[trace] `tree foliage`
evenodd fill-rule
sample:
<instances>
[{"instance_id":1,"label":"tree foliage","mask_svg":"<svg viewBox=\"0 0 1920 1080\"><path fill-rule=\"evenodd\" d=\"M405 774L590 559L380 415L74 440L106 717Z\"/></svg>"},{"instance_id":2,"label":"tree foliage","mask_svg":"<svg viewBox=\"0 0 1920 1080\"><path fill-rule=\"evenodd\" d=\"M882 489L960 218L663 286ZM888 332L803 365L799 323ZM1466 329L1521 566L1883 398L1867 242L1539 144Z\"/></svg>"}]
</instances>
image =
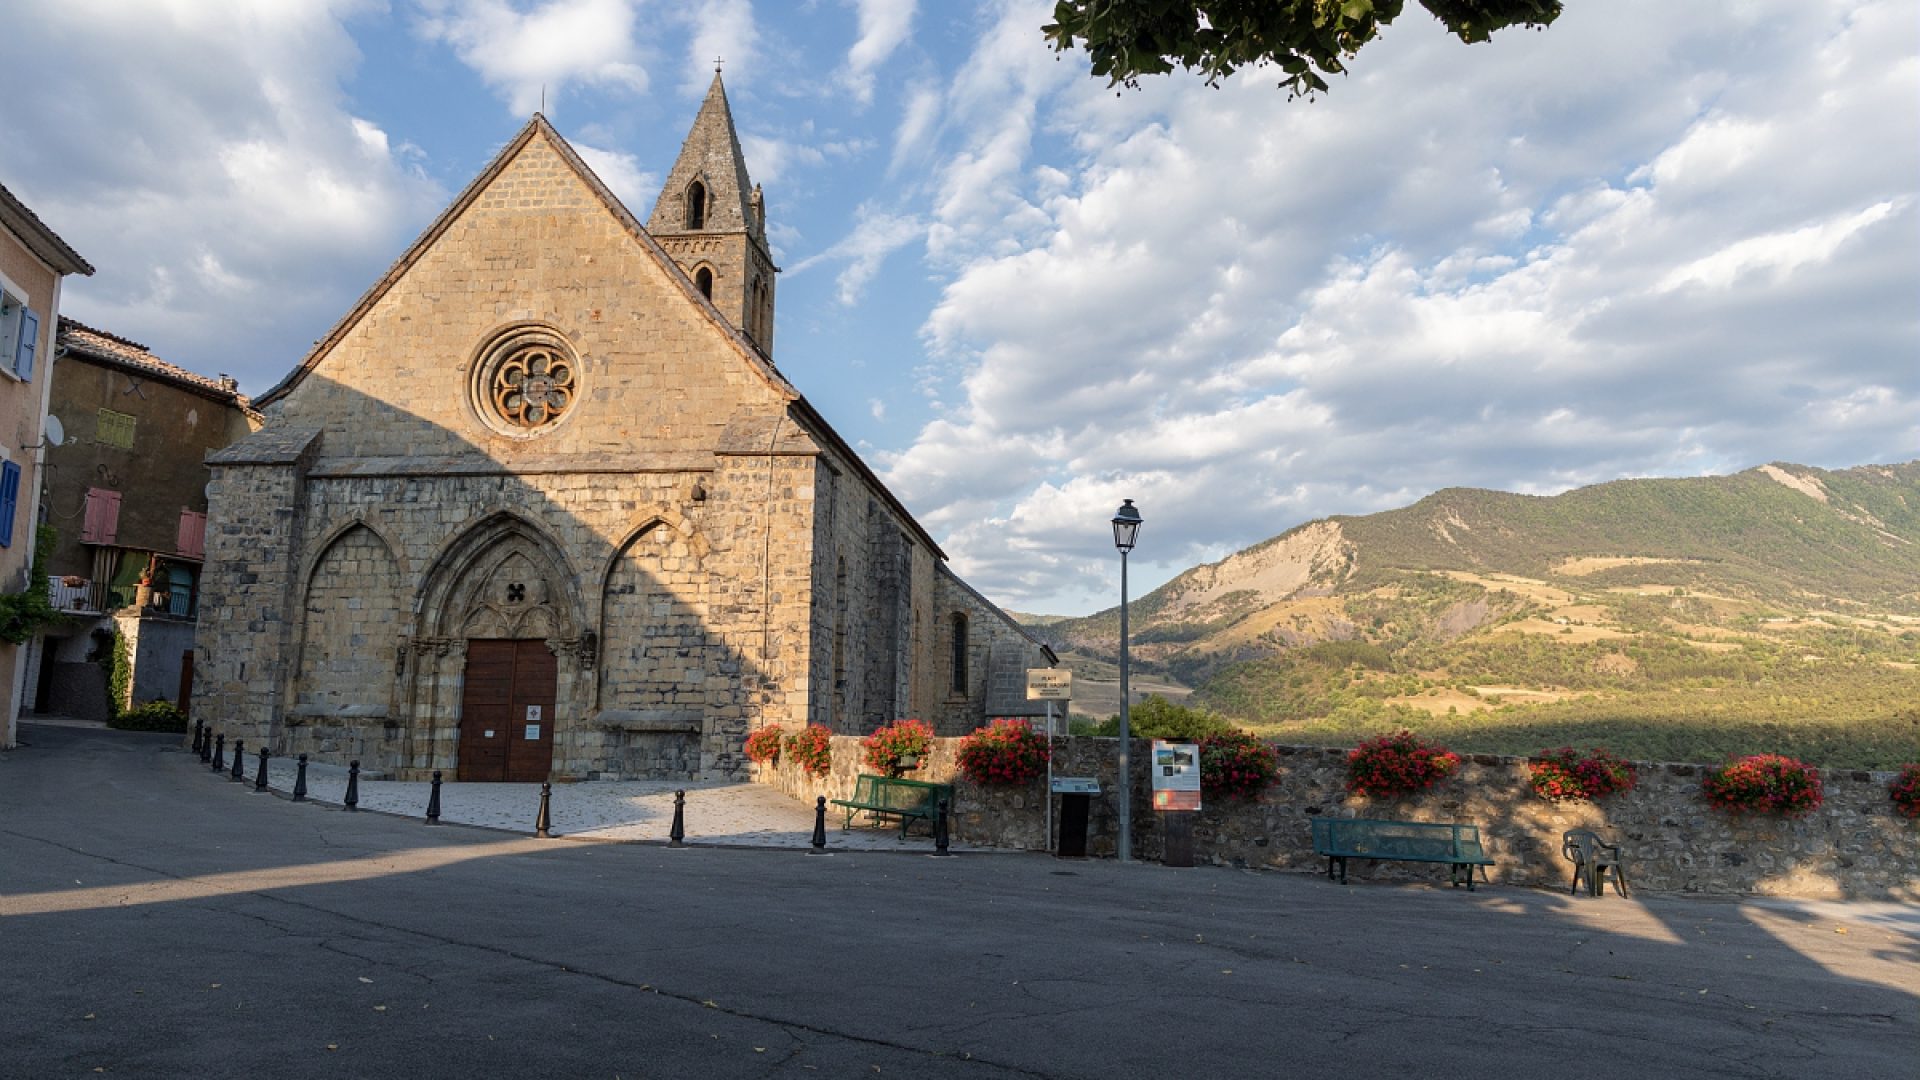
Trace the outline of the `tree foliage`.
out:
<instances>
[{"instance_id":1,"label":"tree foliage","mask_svg":"<svg viewBox=\"0 0 1920 1080\"><path fill-rule=\"evenodd\" d=\"M1202 74L1211 85L1247 66L1277 65L1286 76L1278 83L1295 95L1309 95L1329 89L1323 75L1345 74L1347 61L1403 12L1404 0L1057 0L1052 22L1041 29L1057 52L1082 47L1091 59L1093 74L1135 88L1141 76L1169 73L1176 67ZM1561 14L1561 0L1419 0L1422 5L1464 43L1484 42L1496 31L1514 25L1545 27Z\"/></svg>"}]
</instances>

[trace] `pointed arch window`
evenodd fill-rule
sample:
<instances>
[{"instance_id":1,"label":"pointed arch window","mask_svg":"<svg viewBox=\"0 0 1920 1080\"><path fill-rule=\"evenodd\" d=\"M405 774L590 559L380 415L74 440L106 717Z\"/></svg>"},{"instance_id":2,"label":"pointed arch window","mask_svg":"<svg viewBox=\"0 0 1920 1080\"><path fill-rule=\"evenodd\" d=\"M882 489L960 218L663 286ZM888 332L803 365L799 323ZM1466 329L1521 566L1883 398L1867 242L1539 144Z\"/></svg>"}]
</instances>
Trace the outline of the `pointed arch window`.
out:
<instances>
[{"instance_id":1,"label":"pointed arch window","mask_svg":"<svg viewBox=\"0 0 1920 1080\"><path fill-rule=\"evenodd\" d=\"M703 266L697 269L694 278L695 283L702 295L709 299L713 298L714 275L711 269Z\"/></svg>"},{"instance_id":2,"label":"pointed arch window","mask_svg":"<svg viewBox=\"0 0 1920 1080\"><path fill-rule=\"evenodd\" d=\"M696 180L688 186L686 198L686 228L693 230L705 229L707 190L703 182Z\"/></svg>"}]
</instances>

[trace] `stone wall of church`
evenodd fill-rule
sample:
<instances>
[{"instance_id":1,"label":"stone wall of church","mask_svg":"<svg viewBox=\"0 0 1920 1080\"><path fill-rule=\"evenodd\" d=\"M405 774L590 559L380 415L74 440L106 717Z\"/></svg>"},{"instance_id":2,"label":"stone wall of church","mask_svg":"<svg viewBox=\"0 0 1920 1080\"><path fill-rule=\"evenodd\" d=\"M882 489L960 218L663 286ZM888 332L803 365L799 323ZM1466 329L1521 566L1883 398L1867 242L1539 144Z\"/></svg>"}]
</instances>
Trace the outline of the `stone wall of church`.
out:
<instances>
[{"instance_id":1,"label":"stone wall of church","mask_svg":"<svg viewBox=\"0 0 1920 1080\"><path fill-rule=\"evenodd\" d=\"M511 514L548 540L564 562L550 601L558 622L537 632L560 645L554 773L591 779L740 772L740 744L753 721L798 722L804 715L811 534L810 457L722 457L704 472L561 475L363 476L322 462L302 484L289 468L221 468L214 497L222 508L264 499L286 509L265 516L222 513L212 533L201 660L203 713L231 736L270 740L277 752L314 754L319 760L361 758L366 766L406 777L457 767L459 698L464 658L459 612L436 614L437 574L459 574L446 555L464 535ZM291 635L277 634L288 593L305 598ZM312 521L308 551L283 524ZM312 570L289 583L288 563ZM508 633L486 623L481 636Z\"/></svg>"},{"instance_id":2,"label":"stone wall of church","mask_svg":"<svg viewBox=\"0 0 1920 1080\"><path fill-rule=\"evenodd\" d=\"M206 564L201 584L192 713L225 731L258 740L274 729L282 705L281 694L287 673L285 658L298 610L294 603L299 554L305 542L306 522L300 491L320 440L310 429L260 432L245 442L246 452L225 451L213 470L209 488L209 522L206 535Z\"/></svg>"},{"instance_id":3,"label":"stone wall of church","mask_svg":"<svg viewBox=\"0 0 1920 1080\"><path fill-rule=\"evenodd\" d=\"M941 735L964 735L996 715L1039 715L1024 699L1025 668L1047 665L1044 652L997 609L957 580L857 472L831 455L823 455L817 469L814 578L819 584L810 627L818 645L811 658L810 680L820 691L812 696L807 719L843 734L864 734L886 723L909 717L926 720ZM954 686L954 615L964 616L967 628L963 688ZM1008 672L1017 672L1017 694L1009 696Z\"/></svg>"}]
</instances>

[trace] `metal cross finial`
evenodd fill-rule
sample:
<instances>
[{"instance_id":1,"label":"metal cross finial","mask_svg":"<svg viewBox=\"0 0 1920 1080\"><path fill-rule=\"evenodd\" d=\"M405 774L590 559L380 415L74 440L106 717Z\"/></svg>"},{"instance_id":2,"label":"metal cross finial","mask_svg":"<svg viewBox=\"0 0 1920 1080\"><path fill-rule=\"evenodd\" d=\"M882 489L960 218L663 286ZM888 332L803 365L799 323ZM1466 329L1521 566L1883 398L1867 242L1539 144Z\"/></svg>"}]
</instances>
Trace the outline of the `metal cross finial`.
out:
<instances>
[{"instance_id":1,"label":"metal cross finial","mask_svg":"<svg viewBox=\"0 0 1920 1080\"><path fill-rule=\"evenodd\" d=\"M715 73L718 74L721 72L723 61L721 57L716 56L715 65Z\"/></svg>"}]
</instances>

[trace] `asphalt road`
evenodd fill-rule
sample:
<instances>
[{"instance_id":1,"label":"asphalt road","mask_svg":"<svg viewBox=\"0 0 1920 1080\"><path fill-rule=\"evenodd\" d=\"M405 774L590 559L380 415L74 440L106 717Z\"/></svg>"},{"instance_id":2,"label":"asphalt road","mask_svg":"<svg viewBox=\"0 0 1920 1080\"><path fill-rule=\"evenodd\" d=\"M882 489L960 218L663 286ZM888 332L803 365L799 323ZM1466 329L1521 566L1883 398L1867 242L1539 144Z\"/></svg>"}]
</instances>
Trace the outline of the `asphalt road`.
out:
<instances>
[{"instance_id":1,"label":"asphalt road","mask_svg":"<svg viewBox=\"0 0 1920 1080\"><path fill-rule=\"evenodd\" d=\"M0 756L0 1077L208 1077L1167 1077L1564 1075L1890 1078L1920 1077L1920 913L1896 905L1739 903L1673 897L1595 900L1509 887L1338 886L1316 876L1058 861L1039 855L834 854L551 841L291 803L212 776L166 737L25 726L21 749Z\"/></svg>"}]
</instances>

